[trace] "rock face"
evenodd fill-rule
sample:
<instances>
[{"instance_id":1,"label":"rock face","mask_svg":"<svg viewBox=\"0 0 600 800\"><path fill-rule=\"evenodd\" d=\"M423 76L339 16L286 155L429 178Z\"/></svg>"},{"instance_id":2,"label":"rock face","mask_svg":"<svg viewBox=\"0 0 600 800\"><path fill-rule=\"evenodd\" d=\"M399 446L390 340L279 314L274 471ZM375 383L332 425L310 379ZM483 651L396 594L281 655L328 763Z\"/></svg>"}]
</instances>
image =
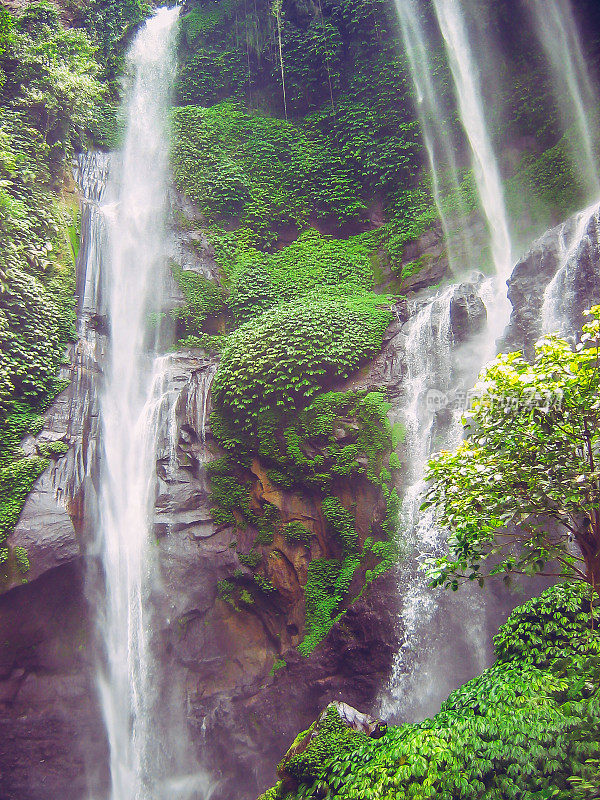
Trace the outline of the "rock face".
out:
<instances>
[{"instance_id":1,"label":"rock face","mask_svg":"<svg viewBox=\"0 0 600 800\"><path fill-rule=\"evenodd\" d=\"M503 350L520 350L531 358L534 343L542 333L558 332L564 334L573 334L582 327L584 309L600 301L600 208L596 206L579 213L562 224L546 232L517 264L508 282L508 296L513 306L512 316L502 346Z\"/></svg>"},{"instance_id":2,"label":"rock face","mask_svg":"<svg viewBox=\"0 0 600 800\"><path fill-rule=\"evenodd\" d=\"M11 589L0 597L0 730L0 796L9 800L59 797L76 798L87 796L88 789L106 781L106 744L89 661L90 621L83 590L80 560L47 569L28 584Z\"/></svg>"}]
</instances>

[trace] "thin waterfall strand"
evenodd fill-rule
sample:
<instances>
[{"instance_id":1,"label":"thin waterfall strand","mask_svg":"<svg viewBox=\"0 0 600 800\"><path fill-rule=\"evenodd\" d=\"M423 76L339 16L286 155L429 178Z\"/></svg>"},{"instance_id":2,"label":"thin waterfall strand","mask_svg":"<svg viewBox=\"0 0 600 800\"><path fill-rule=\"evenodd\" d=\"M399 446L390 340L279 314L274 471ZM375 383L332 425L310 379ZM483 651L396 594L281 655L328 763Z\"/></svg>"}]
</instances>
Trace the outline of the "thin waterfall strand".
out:
<instances>
[{"instance_id":1,"label":"thin waterfall strand","mask_svg":"<svg viewBox=\"0 0 600 800\"><path fill-rule=\"evenodd\" d=\"M575 159L578 170L593 198L597 197L600 192L600 178L597 149L597 139L594 135L590 115L597 112L599 98L586 65L572 8L569 0L531 0L527 4L536 33L544 50L551 69L553 85L565 127L569 128L574 125L578 147ZM565 108L569 109L569 114L565 113Z\"/></svg>"},{"instance_id":2,"label":"thin waterfall strand","mask_svg":"<svg viewBox=\"0 0 600 800\"><path fill-rule=\"evenodd\" d=\"M396 0L396 4L403 42L416 94L416 107L430 166L433 195L446 241L451 270L456 275L460 274L474 262L474 253L468 234L467 222L469 211L465 203L461 201L460 176L457 160L458 148L453 136L451 122L444 108L444 101L435 82L431 47L428 40L422 15L417 0ZM444 200L451 192L455 200L456 207L452 215L448 214Z\"/></svg>"},{"instance_id":3,"label":"thin waterfall strand","mask_svg":"<svg viewBox=\"0 0 600 800\"><path fill-rule=\"evenodd\" d=\"M487 128L478 77L478 71L471 50L464 18L459 4L454 0L434 0L435 12L444 40L457 97L461 121L471 147L473 167L482 208L488 223L492 254L496 275L505 281L508 277L512 266L512 247L504 199L504 192L496 157Z\"/></svg>"}]
</instances>

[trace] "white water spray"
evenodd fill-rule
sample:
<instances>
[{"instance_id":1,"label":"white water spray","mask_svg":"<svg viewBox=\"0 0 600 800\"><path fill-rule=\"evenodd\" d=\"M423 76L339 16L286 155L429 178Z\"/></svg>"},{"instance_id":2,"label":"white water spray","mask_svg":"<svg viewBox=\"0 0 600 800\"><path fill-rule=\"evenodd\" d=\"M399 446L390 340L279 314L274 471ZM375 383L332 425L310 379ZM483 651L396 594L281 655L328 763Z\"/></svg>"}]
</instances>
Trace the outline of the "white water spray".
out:
<instances>
[{"instance_id":1,"label":"white water spray","mask_svg":"<svg viewBox=\"0 0 600 800\"><path fill-rule=\"evenodd\" d=\"M572 320L572 313L575 303L575 283L577 276L582 248L587 244L597 247L600 240L600 203L596 202L576 215L574 222L570 220L561 225L558 238L559 254L559 268L545 290L540 317L542 334L557 334L563 336L571 336L580 328L583 320ZM595 218L597 224L591 225ZM593 236L594 242L590 241Z\"/></svg>"},{"instance_id":2,"label":"white water spray","mask_svg":"<svg viewBox=\"0 0 600 800\"><path fill-rule=\"evenodd\" d=\"M569 0L531 0L527 4L536 33L543 48L551 68L554 89L565 128L569 129L574 125L577 142L574 146L574 160L591 196L596 198L600 191L600 178L597 149L597 137L593 133L590 115L597 113L598 97L586 65L572 8Z\"/></svg>"},{"instance_id":3,"label":"white water spray","mask_svg":"<svg viewBox=\"0 0 600 800\"><path fill-rule=\"evenodd\" d=\"M471 147L472 163L482 208L488 223L492 254L496 275L506 281L512 268L512 247L504 200L504 192L496 157L489 135L484 112L477 67L472 54L465 24L460 5L456 0L434 0L434 8L443 37L455 87L462 124Z\"/></svg>"},{"instance_id":4,"label":"white water spray","mask_svg":"<svg viewBox=\"0 0 600 800\"><path fill-rule=\"evenodd\" d=\"M105 207L108 234L107 273L105 279L110 335L110 349L101 401L103 460L101 474L99 543L105 578L105 602L99 613L99 628L106 649L99 676L100 696L110 747L111 800L152 800L165 797L159 789L165 777L166 758L154 707L157 689L150 637L151 619L149 598L158 578L150 522L154 494L157 428L164 413L164 362L156 359L148 342L147 321L149 312L159 307L165 256L164 240L168 175L167 112L175 67L173 48L178 9L160 9L137 34L127 58L132 83L127 96L127 125L121 167L113 170Z\"/></svg>"},{"instance_id":5,"label":"white water spray","mask_svg":"<svg viewBox=\"0 0 600 800\"><path fill-rule=\"evenodd\" d=\"M471 49L461 7L455 0L433 0L436 17L442 35L456 94L460 120L468 142L480 205L486 220L495 275L485 280L477 280L476 290L487 309L487 324L470 348L462 348L459 355L452 337L451 304L458 286L452 286L434 298L407 325L406 355L408 370L407 390L402 412L407 428L407 451L410 455L409 484L404 496L401 517L401 537L414 553L413 564L399 571L399 589L402 599L403 646L397 656L390 687L381 704L384 714L411 716L432 714L443 695L453 688L453 654L447 653L446 669L441 668L441 637L445 636L444 610L428 588L426 577L415 567L425 556L438 555L443 551L445 534L437 528L432 514L419 512L424 489L424 471L431 452L441 446L455 448L462 437L461 408L453 410L446 422L440 441L434 442L435 424L434 409L426 409L427 389L433 389L442 395L452 388L451 383L470 385L483 365L495 356L496 343L511 316L505 283L512 269L512 246L499 167L487 126L476 64ZM470 592L463 591L462 596L453 606L448 620L458 645L458 631L464 648L463 660L475 673L484 669L488 656L482 602ZM417 95L427 99L429 114L435 109L435 78L426 40L416 7L408 0L398 0L398 8ZM433 122L425 119L425 138L443 136L443 131L435 131ZM463 265L463 275L482 266L474 259ZM447 139L441 147L456 147ZM436 169L434 157L430 154L432 169Z\"/></svg>"},{"instance_id":6,"label":"white water spray","mask_svg":"<svg viewBox=\"0 0 600 800\"><path fill-rule=\"evenodd\" d=\"M401 27L402 38L416 94L416 107L430 166L433 195L446 240L451 270L456 276L465 270L465 265L473 264L474 252L465 222L469 214L468 208L461 200L459 167L457 161L458 146L454 139L451 122L438 88L434 79L434 68L431 57L432 51L417 0L395 0ZM451 192L455 206L453 215L448 214L444 200Z\"/></svg>"}]
</instances>

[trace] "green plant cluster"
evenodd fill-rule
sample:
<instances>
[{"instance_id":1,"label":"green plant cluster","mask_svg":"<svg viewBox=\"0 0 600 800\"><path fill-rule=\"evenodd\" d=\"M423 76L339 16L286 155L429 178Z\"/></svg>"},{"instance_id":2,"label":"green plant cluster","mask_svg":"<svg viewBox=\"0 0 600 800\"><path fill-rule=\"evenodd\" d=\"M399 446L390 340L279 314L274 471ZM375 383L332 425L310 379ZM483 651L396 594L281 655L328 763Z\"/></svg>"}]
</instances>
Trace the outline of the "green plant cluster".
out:
<instances>
[{"instance_id":1,"label":"green plant cluster","mask_svg":"<svg viewBox=\"0 0 600 800\"><path fill-rule=\"evenodd\" d=\"M87 0L84 7L82 22L97 47L97 58L102 67L102 77L109 85L113 97L118 97L120 90L118 83L124 68L124 54L127 46L138 26L148 17L152 10L152 4L144 0Z\"/></svg>"},{"instance_id":2,"label":"green plant cluster","mask_svg":"<svg viewBox=\"0 0 600 800\"><path fill-rule=\"evenodd\" d=\"M18 519L25 497L51 457L56 457L65 444L42 446L38 455L25 458L18 445L23 436L40 432L40 413L63 387L56 378L66 347L75 334L74 269L78 245L78 213L60 191L66 166L73 150L86 145L95 110L104 93L92 42L83 30L63 27L56 6L43 2L30 3L15 18L3 8L0 14L0 545L7 560L5 540ZM17 562L23 569L25 555Z\"/></svg>"},{"instance_id":3,"label":"green plant cluster","mask_svg":"<svg viewBox=\"0 0 600 800\"><path fill-rule=\"evenodd\" d=\"M185 305L172 310L172 315L181 323L185 337L194 337L206 344L205 335L202 329L207 317L215 316L224 309L224 292L215 282L211 281L201 273L191 270L185 270L176 264L171 264L171 270L177 284L185 299Z\"/></svg>"},{"instance_id":4,"label":"green plant cluster","mask_svg":"<svg viewBox=\"0 0 600 800\"><path fill-rule=\"evenodd\" d=\"M27 496L37 479L49 464L48 460L41 457L18 458L6 466L0 467L0 564L8 559L8 551L5 540L12 531L18 520Z\"/></svg>"},{"instance_id":5,"label":"green plant cluster","mask_svg":"<svg viewBox=\"0 0 600 800\"><path fill-rule=\"evenodd\" d=\"M244 322L281 302L292 300L318 287L334 287L340 284L356 287L357 291L373 289L373 272L369 249L357 239L337 240L322 235L313 228L306 230L290 245L271 254L265 254L254 248L239 244L235 251L232 260L230 285L231 293L229 304L237 321Z\"/></svg>"},{"instance_id":6,"label":"green plant cluster","mask_svg":"<svg viewBox=\"0 0 600 800\"><path fill-rule=\"evenodd\" d=\"M278 766L278 772L283 772L299 785L311 780L325 762L335 757L342 758L353 753L358 746L366 744L368 740L366 734L354 731L344 724L335 706L329 706L323 719L319 719L308 729L297 736L285 757Z\"/></svg>"},{"instance_id":7,"label":"green plant cluster","mask_svg":"<svg viewBox=\"0 0 600 800\"><path fill-rule=\"evenodd\" d=\"M594 798L599 787L597 766L600 755L600 636L591 620L589 592L580 585L564 584L553 587L514 612L495 638L497 664L453 693L435 717L419 724L390 727L383 738L364 740L339 750L335 743L318 753L316 744L298 756L292 766L299 788L286 794L281 783L266 795L274 800L315 797L351 800L395 800L407 798L439 798L443 800L530 800Z\"/></svg>"},{"instance_id":8,"label":"green plant cluster","mask_svg":"<svg viewBox=\"0 0 600 800\"><path fill-rule=\"evenodd\" d=\"M175 108L172 115L173 143L172 161L176 186L197 204L207 221L216 222L233 217L254 235L254 242L268 247L275 241L279 228L306 226L312 212L322 217L332 215L340 219L354 218L365 207L359 197L360 187L332 162L326 142L319 136L312 137L290 122L258 114L250 114L240 105L227 100L207 108L188 106Z\"/></svg>"},{"instance_id":9,"label":"green plant cluster","mask_svg":"<svg viewBox=\"0 0 600 800\"><path fill-rule=\"evenodd\" d=\"M228 98L245 101L246 105L282 117L288 113L297 121L292 127L298 138L305 139L307 132L314 148L324 155L313 163L313 185L329 184L330 200L338 196L337 206L347 209L341 218L351 218L361 210L364 199L374 191L395 194L398 184L417 175L422 159L418 128L412 109L411 86L405 61L401 55L396 10L392 0L362 0L359 11L356 3L343 4L321 0L317 5L298 0L288 0L276 8L270 0L257 0L251 4L232 0L209 2L198 0L182 18L180 51L181 69L176 97L180 105L212 106Z\"/></svg>"},{"instance_id":10,"label":"green plant cluster","mask_svg":"<svg viewBox=\"0 0 600 800\"><path fill-rule=\"evenodd\" d=\"M231 334L223 350L220 365L213 384L213 399L215 411L243 436L255 436L262 417L272 412L292 414L305 407L313 397L334 381L347 377L381 349L384 332L391 320L390 303L380 296L364 293L356 294L342 286L332 290L322 289L296 300L281 304L246 323Z\"/></svg>"},{"instance_id":11,"label":"green plant cluster","mask_svg":"<svg viewBox=\"0 0 600 800\"><path fill-rule=\"evenodd\" d=\"M287 542L290 543L300 543L308 546L313 535L311 531L306 528L300 521L290 521L284 526L283 533Z\"/></svg>"}]
</instances>

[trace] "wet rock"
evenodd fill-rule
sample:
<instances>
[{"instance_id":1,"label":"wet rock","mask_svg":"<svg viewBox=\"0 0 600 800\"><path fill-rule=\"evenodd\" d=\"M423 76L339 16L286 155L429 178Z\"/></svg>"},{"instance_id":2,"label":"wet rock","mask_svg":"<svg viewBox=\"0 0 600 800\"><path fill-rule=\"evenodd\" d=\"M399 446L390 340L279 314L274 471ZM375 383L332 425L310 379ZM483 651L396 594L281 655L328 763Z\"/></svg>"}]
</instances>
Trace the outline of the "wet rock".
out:
<instances>
[{"instance_id":1,"label":"wet rock","mask_svg":"<svg viewBox=\"0 0 600 800\"><path fill-rule=\"evenodd\" d=\"M583 311L600 300L600 209L596 207L580 213L544 234L516 266L508 282L508 296L513 308L509 325L502 346L503 350L520 350L530 358L533 354L533 345L542 333L544 315L548 308L547 289L556 311L545 324L554 329L552 316L559 318L562 333L569 335L576 334L584 321Z\"/></svg>"},{"instance_id":2,"label":"wet rock","mask_svg":"<svg viewBox=\"0 0 600 800\"><path fill-rule=\"evenodd\" d=\"M471 283L466 283L458 286L450 303L450 321L453 341L455 345L463 344L483 330L487 320L487 313L485 305L478 292L476 285Z\"/></svg>"},{"instance_id":3,"label":"wet rock","mask_svg":"<svg viewBox=\"0 0 600 800\"><path fill-rule=\"evenodd\" d=\"M3 800L36 800L61 797L65 800L80 800L85 796L98 796L107 783L107 749L94 681L95 672L90 663L90 627L79 562L74 562L47 571L36 580L7 592L0 597L0 792Z\"/></svg>"}]
</instances>

